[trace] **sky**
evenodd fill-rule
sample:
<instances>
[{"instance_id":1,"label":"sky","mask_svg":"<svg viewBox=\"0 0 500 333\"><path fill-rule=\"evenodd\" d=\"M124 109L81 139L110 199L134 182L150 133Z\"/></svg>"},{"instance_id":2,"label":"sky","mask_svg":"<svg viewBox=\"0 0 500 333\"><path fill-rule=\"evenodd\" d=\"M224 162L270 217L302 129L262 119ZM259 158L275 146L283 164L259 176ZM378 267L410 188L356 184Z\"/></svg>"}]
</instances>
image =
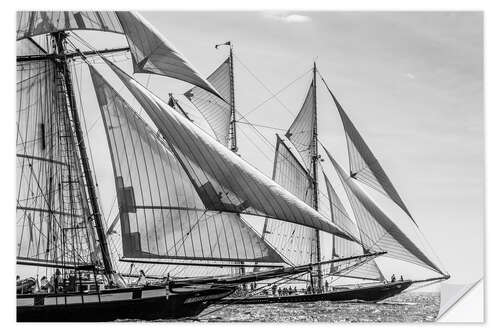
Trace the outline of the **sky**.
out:
<instances>
[{"instance_id":1,"label":"sky","mask_svg":"<svg viewBox=\"0 0 500 333\"><path fill-rule=\"evenodd\" d=\"M483 20L482 14L473 12L324 12L146 12L140 13L178 48L201 73L208 75L227 57L227 50L214 48L215 44L232 41L235 55L235 88L237 111L253 123L283 129L290 125L304 98L312 76L311 71L313 60L317 62L318 69L382 165L410 210L426 239L455 283L471 282L483 276L484 244L484 193ZM85 109L94 159L105 214L111 210L112 195L105 189L115 189L110 165L104 162L109 154L96 105L87 104ZM324 87L318 84L319 139L329 149L344 168L348 168L347 152L340 118ZM266 173L271 174L276 130L259 128L265 140L247 125L239 124L238 135L241 156ZM169 91L179 95L189 89L189 85L176 80L156 76L138 75L139 80L162 98L167 99ZM82 96L85 101L95 98L92 87L82 82ZM330 177L336 175L325 160L325 170ZM101 36L94 41L95 45L107 43ZM403 221L404 216L382 202ZM284 88L275 98L269 97ZM123 63L124 68L130 70L129 64ZM96 35L88 34L87 40Z\"/></svg>"}]
</instances>

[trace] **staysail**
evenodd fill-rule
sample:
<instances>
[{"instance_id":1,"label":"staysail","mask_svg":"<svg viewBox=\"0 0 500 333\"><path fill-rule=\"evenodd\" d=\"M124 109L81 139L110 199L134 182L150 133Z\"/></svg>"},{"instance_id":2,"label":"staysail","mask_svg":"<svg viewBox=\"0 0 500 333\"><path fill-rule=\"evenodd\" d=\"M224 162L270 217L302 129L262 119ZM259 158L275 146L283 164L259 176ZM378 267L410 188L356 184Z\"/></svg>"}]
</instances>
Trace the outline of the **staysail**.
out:
<instances>
[{"instance_id":1,"label":"staysail","mask_svg":"<svg viewBox=\"0 0 500 333\"><path fill-rule=\"evenodd\" d=\"M232 91L230 87L231 82L230 73L230 58L227 58L207 79L223 97L222 99L199 87L194 87L186 92L184 95L200 112L206 120L219 142L228 146L230 138L229 134L231 117L231 107L229 103L232 99L231 95Z\"/></svg>"},{"instance_id":2,"label":"staysail","mask_svg":"<svg viewBox=\"0 0 500 333\"><path fill-rule=\"evenodd\" d=\"M311 166L313 155L313 146L314 142L313 137L313 132L315 117L315 107L314 94L315 86L313 81L308 90L306 97L300 110L289 129L287 131L285 135L288 139L295 147L299 153L307 167Z\"/></svg>"},{"instance_id":3,"label":"staysail","mask_svg":"<svg viewBox=\"0 0 500 333\"><path fill-rule=\"evenodd\" d=\"M194 186L162 137L151 129L93 67L89 66L104 124L113 163L121 226L122 248L124 257L130 258L209 260L247 262L282 262L281 257L269 246L236 214L220 211L207 211Z\"/></svg>"},{"instance_id":4,"label":"staysail","mask_svg":"<svg viewBox=\"0 0 500 333\"><path fill-rule=\"evenodd\" d=\"M17 15L17 25L16 36L17 40L60 31L79 30L94 30L124 34L127 39L132 57L134 72L156 74L171 77L191 83L220 97L222 96L213 87L174 46L138 13L119 11L98 11L19 11Z\"/></svg>"},{"instance_id":5,"label":"staysail","mask_svg":"<svg viewBox=\"0 0 500 333\"><path fill-rule=\"evenodd\" d=\"M16 227L17 231L17 262L72 266L94 263L96 259L94 248L95 243L93 232L89 225L89 212L85 190L81 181L82 177L75 143L72 134L71 120L68 115L62 73L58 71L54 60L47 59L34 61L25 61L17 64L17 131L16 135L17 179ZM18 44L18 55L29 54L44 55L43 49L27 38Z\"/></svg>"},{"instance_id":6,"label":"staysail","mask_svg":"<svg viewBox=\"0 0 500 333\"><path fill-rule=\"evenodd\" d=\"M149 116L158 128L195 186L200 197L207 209L230 212L250 214L275 218L316 228L349 239L353 238L302 201L265 176L259 171L237 156L198 127L183 117L109 61L106 61L147 112Z\"/></svg>"},{"instance_id":7,"label":"staysail","mask_svg":"<svg viewBox=\"0 0 500 333\"><path fill-rule=\"evenodd\" d=\"M353 234L359 236L359 231L356 224L350 218L345 208L325 173L323 172L325 182L330 203L330 207L332 219L349 231ZM332 235L332 259L339 258L350 257L365 254L363 247L359 244L345 240L334 235ZM348 269L343 275L347 277L380 281L385 280L375 261L371 260L353 269ZM330 267L330 273L335 274L341 269L339 265L333 262Z\"/></svg>"},{"instance_id":8,"label":"staysail","mask_svg":"<svg viewBox=\"0 0 500 333\"><path fill-rule=\"evenodd\" d=\"M409 262L425 267L429 268L439 273L443 274L439 267L430 260L400 229L368 196L345 172L337 163L328 151L323 147L329 158L336 170L345 189L361 233L360 238L363 245L369 249L377 246L387 252L386 256L392 258Z\"/></svg>"},{"instance_id":9,"label":"staysail","mask_svg":"<svg viewBox=\"0 0 500 333\"><path fill-rule=\"evenodd\" d=\"M263 231L263 238L276 248L289 260L294 264L298 265L313 262L316 257L316 243L315 230L309 227L289 223L273 219L266 219ZM307 171L286 145L283 139L277 134L275 158L273 169L273 180L307 204L312 207L313 193L312 180Z\"/></svg>"},{"instance_id":10,"label":"staysail","mask_svg":"<svg viewBox=\"0 0 500 333\"><path fill-rule=\"evenodd\" d=\"M414 221L412 216L399 194L380 164L349 118L340 104L324 80L323 81L335 103L344 127L346 137L349 156L350 172L350 176L371 187L385 195L391 199L395 203Z\"/></svg>"}]
</instances>

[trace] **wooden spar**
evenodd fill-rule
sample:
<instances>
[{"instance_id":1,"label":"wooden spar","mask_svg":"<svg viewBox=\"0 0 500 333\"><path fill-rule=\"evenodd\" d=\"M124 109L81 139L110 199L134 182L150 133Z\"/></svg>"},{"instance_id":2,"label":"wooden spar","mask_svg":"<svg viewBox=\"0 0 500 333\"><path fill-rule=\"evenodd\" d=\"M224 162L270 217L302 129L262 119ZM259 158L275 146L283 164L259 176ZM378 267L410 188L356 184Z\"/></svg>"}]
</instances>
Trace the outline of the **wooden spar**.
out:
<instances>
[{"instance_id":1,"label":"wooden spar","mask_svg":"<svg viewBox=\"0 0 500 333\"><path fill-rule=\"evenodd\" d=\"M124 262L136 263L151 264L174 265L194 266L211 267L231 267L240 268L247 267L274 268L283 268L283 264L262 264L250 263L246 264L243 262L238 261L233 263L227 262L214 263L194 262L169 261L161 260L144 260L132 258L120 258L119 261ZM196 261L196 258L191 259Z\"/></svg>"},{"instance_id":2,"label":"wooden spar","mask_svg":"<svg viewBox=\"0 0 500 333\"><path fill-rule=\"evenodd\" d=\"M313 117L312 150L312 160L311 158L312 168L313 190L313 208L318 211L318 179L317 175L318 167L318 144L317 121L317 114L316 73L317 73L316 62L314 62L313 69ZM317 228L315 231L316 245L316 261L321 263L321 253L320 232ZM318 266L317 273L317 278L318 290L320 293L323 285L323 278L321 268L321 266Z\"/></svg>"},{"instance_id":3,"label":"wooden spar","mask_svg":"<svg viewBox=\"0 0 500 333\"><path fill-rule=\"evenodd\" d=\"M104 272L109 278L113 273L113 269L109 250L101 216L95 187L86 148L83 134L80 123L78 112L76 108L76 102L67 60L65 56L65 39L67 35L64 31L52 34L57 46L57 54L63 60L56 63L57 67L64 77L65 91L67 95L69 116L72 120L75 131L75 137L79 152L81 163L89 197L90 204L92 211L92 216L95 224L95 228L98 237L104 268Z\"/></svg>"},{"instance_id":4,"label":"wooden spar","mask_svg":"<svg viewBox=\"0 0 500 333\"><path fill-rule=\"evenodd\" d=\"M54 59L69 59L77 57L86 56L92 56L96 55L113 53L130 51L130 47L121 47L123 48L105 49L101 50L81 51L66 53L64 55L56 54L31 55L21 56L17 56L16 62L21 62L41 60Z\"/></svg>"}]
</instances>

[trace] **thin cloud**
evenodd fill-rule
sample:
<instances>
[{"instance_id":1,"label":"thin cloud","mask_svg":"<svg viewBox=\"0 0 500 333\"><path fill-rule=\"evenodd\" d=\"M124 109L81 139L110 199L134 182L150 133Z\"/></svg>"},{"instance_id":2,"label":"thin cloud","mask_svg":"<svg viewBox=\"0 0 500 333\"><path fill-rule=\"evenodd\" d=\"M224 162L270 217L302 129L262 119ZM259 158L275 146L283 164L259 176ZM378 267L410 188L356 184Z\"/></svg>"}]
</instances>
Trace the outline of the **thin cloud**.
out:
<instances>
[{"instance_id":1,"label":"thin cloud","mask_svg":"<svg viewBox=\"0 0 500 333\"><path fill-rule=\"evenodd\" d=\"M287 23L303 23L311 21L311 18L308 16L296 14L280 13L271 12L267 12L263 15L268 18L276 20Z\"/></svg>"},{"instance_id":2,"label":"thin cloud","mask_svg":"<svg viewBox=\"0 0 500 333\"><path fill-rule=\"evenodd\" d=\"M414 78L415 80L415 75L414 75L411 73L406 73L406 77L413 80Z\"/></svg>"}]
</instances>

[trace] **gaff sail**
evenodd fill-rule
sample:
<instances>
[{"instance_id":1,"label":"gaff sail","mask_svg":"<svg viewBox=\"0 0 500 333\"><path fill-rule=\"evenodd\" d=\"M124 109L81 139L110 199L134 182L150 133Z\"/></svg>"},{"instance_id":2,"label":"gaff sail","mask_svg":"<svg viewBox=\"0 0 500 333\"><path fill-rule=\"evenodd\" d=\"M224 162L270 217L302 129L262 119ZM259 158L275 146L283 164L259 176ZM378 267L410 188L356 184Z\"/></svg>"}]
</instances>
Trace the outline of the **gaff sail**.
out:
<instances>
[{"instance_id":1,"label":"gaff sail","mask_svg":"<svg viewBox=\"0 0 500 333\"><path fill-rule=\"evenodd\" d=\"M325 173L323 173L330 205L332 220L337 221L337 223L353 234L359 236L359 231L357 226L354 221L351 220L345 208L330 182ZM332 235L332 259L348 257L364 254L366 252L360 244L348 241ZM384 277L378 267L374 260L370 260L352 269L347 269L342 275L347 277L365 279L370 280L383 281ZM330 267L330 273L335 274L342 270L340 265L334 262Z\"/></svg>"},{"instance_id":2,"label":"gaff sail","mask_svg":"<svg viewBox=\"0 0 500 333\"><path fill-rule=\"evenodd\" d=\"M388 197L395 203L415 222L411 214L397 191L380 164L349 118L340 104L324 80L323 81L335 103L343 124L345 132L349 156L350 176L371 187Z\"/></svg>"},{"instance_id":3,"label":"gaff sail","mask_svg":"<svg viewBox=\"0 0 500 333\"><path fill-rule=\"evenodd\" d=\"M360 232L361 243L369 249L375 247L383 248L387 252L386 256L392 258L409 262L431 269L441 274L443 274L439 267L430 260L400 229L368 196L345 172L337 163L328 151L323 147L331 162L335 168L344 187L356 218Z\"/></svg>"},{"instance_id":4,"label":"gaff sail","mask_svg":"<svg viewBox=\"0 0 500 333\"><path fill-rule=\"evenodd\" d=\"M199 87L193 87L184 94L187 99L198 109L205 119L214 133L217 140L224 145L228 146L230 138L229 134L231 117L231 107L229 103L232 99L231 95L232 91L230 87L231 82L230 73L230 60L228 57L206 80L211 83L224 99L224 100Z\"/></svg>"},{"instance_id":5,"label":"gaff sail","mask_svg":"<svg viewBox=\"0 0 500 333\"><path fill-rule=\"evenodd\" d=\"M71 133L71 120L68 115L62 74L56 69L56 63L52 60L27 61L17 64L16 102L17 106L17 127L16 140L17 186L16 201L17 261L25 263L38 263L42 265L57 265L73 266L90 264L96 261L94 246L93 231L89 225L89 211L78 160L76 144ZM27 38L17 44L17 55L30 54L43 55L44 51L36 44Z\"/></svg>"},{"instance_id":6,"label":"gaff sail","mask_svg":"<svg viewBox=\"0 0 500 333\"><path fill-rule=\"evenodd\" d=\"M316 211L229 150L191 122L183 117L112 63L106 61L139 102L160 131L195 186L206 208L212 210L250 214L278 219L312 227L349 239L355 239Z\"/></svg>"},{"instance_id":7,"label":"gaff sail","mask_svg":"<svg viewBox=\"0 0 500 333\"><path fill-rule=\"evenodd\" d=\"M263 231L263 238L276 248L289 260L294 264L298 265L313 262L316 257L316 243L315 230L309 227L289 223L273 219L266 219ZM273 180L282 186L308 205L312 207L313 193L312 180L307 171L300 162L285 144L284 140L277 135L275 157L273 169Z\"/></svg>"},{"instance_id":8,"label":"gaff sail","mask_svg":"<svg viewBox=\"0 0 500 333\"><path fill-rule=\"evenodd\" d=\"M18 40L44 34L54 33L59 31L82 30L92 30L117 33L126 35L132 57L133 68L135 73L146 73L162 75L178 79L193 84L214 94L221 97L217 91L169 41L138 13L119 11L26 11L18 11L17 16L16 38Z\"/></svg>"},{"instance_id":9,"label":"gaff sail","mask_svg":"<svg viewBox=\"0 0 500 333\"><path fill-rule=\"evenodd\" d=\"M104 124L112 159L120 217L123 256L127 258L208 260L246 262L283 262L280 256L259 237L237 214L219 211L207 211L189 178L163 139L148 126L127 103L105 80L93 67L89 66Z\"/></svg>"}]
</instances>

